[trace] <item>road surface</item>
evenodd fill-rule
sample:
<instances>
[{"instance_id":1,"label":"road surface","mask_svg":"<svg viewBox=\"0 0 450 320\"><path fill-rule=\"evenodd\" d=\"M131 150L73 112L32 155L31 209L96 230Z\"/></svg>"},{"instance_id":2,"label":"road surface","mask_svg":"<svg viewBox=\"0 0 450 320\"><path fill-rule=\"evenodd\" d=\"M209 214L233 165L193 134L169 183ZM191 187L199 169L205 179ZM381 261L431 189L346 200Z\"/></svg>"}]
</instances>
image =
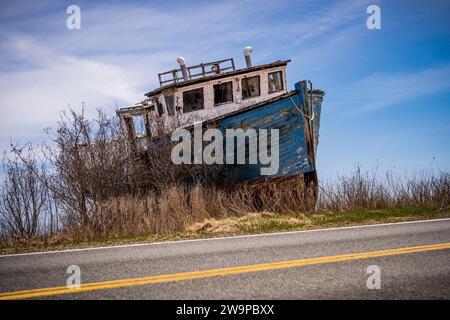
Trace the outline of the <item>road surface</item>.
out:
<instances>
[{"instance_id":1,"label":"road surface","mask_svg":"<svg viewBox=\"0 0 450 320\"><path fill-rule=\"evenodd\" d=\"M450 299L450 219L435 220L298 232L281 233L216 239L183 241L49 252L17 255L0 256L0 299L235 299ZM80 267L81 288L76 289L66 287L66 280L72 275L66 272L71 264ZM370 276L377 276L369 266L379 267L379 277L369 283L380 283L380 289L368 289L367 281Z\"/></svg>"}]
</instances>

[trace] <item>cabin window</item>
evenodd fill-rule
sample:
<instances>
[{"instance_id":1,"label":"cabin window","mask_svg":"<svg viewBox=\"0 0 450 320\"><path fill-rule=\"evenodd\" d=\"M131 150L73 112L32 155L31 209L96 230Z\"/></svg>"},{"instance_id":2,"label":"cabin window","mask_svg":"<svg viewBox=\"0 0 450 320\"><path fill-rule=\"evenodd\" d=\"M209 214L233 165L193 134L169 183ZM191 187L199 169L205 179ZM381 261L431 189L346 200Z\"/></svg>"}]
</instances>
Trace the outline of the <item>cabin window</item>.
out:
<instances>
[{"instance_id":1,"label":"cabin window","mask_svg":"<svg viewBox=\"0 0 450 320\"><path fill-rule=\"evenodd\" d=\"M204 103L203 88L199 88L199 89L190 90L183 93L183 112L189 112L199 110L204 108Z\"/></svg>"},{"instance_id":2,"label":"cabin window","mask_svg":"<svg viewBox=\"0 0 450 320\"><path fill-rule=\"evenodd\" d=\"M273 72L268 74L268 92L271 93L277 92L283 90L283 84L282 71L276 71L278 72Z\"/></svg>"},{"instance_id":3,"label":"cabin window","mask_svg":"<svg viewBox=\"0 0 450 320\"><path fill-rule=\"evenodd\" d=\"M214 105L218 105L226 103L233 102L233 90L232 81L228 82L217 84L213 86L214 90Z\"/></svg>"},{"instance_id":4,"label":"cabin window","mask_svg":"<svg viewBox=\"0 0 450 320\"><path fill-rule=\"evenodd\" d=\"M156 108L159 116L162 116L164 113L164 108L162 104L159 100L160 99L155 99L154 102L155 105L156 103Z\"/></svg>"},{"instance_id":5,"label":"cabin window","mask_svg":"<svg viewBox=\"0 0 450 320\"><path fill-rule=\"evenodd\" d=\"M169 115L172 116L175 114L174 97L173 93L172 95L166 96L165 99L166 107Z\"/></svg>"},{"instance_id":6,"label":"cabin window","mask_svg":"<svg viewBox=\"0 0 450 320\"><path fill-rule=\"evenodd\" d=\"M247 99L253 97L260 96L260 77L258 76L252 76L254 77L250 77L242 79L242 99Z\"/></svg>"}]
</instances>

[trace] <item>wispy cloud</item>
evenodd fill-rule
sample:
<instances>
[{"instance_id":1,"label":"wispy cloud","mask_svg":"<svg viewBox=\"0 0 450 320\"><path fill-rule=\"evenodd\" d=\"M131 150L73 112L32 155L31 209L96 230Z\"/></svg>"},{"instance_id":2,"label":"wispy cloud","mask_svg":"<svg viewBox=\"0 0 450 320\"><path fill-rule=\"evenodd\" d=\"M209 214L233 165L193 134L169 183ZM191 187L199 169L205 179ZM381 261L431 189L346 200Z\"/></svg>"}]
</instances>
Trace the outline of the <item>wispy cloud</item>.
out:
<instances>
[{"instance_id":1,"label":"wispy cloud","mask_svg":"<svg viewBox=\"0 0 450 320\"><path fill-rule=\"evenodd\" d=\"M429 95L450 90L450 64L443 65L414 72L391 74L375 74L349 84L343 88L344 90L339 94L343 97L336 103L338 108L343 107L347 113L352 115L365 113L393 106L401 102L409 101L415 98Z\"/></svg>"},{"instance_id":2,"label":"wispy cloud","mask_svg":"<svg viewBox=\"0 0 450 320\"><path fill-rule=\"evenodd\" d=\"M138 85L135 78L124 68L115 65L99 62L86 58L80 58L51 50L38 44L34 40L20 38L9 47L10 51L17 56L23 56L33 52L32 56L26 60L31 66L26 70L13 71L4 73L0 76L0 96L2 115L0 119L1 135L12 135L32 131L35 125L43 126L43 124L49 125L59 117L59 112L69 106L78 107L83 101L94 109L106 103L110 104L116 101L120 103L130 103L141 95L136 89Z\"/></svg>"}]
</instances>

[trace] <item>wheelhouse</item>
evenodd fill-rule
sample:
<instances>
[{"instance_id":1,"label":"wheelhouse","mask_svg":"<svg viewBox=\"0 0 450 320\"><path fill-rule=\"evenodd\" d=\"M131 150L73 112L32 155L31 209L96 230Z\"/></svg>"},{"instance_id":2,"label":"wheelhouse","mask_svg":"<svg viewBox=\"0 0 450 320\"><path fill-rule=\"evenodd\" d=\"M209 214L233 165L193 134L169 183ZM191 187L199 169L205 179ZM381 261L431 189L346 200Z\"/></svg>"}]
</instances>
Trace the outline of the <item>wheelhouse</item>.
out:
<instances>
[{"instance_id":1,"label":"wheelhouse","mask_svg":"<svg viewBox=\"0 0 450 320\"><path fill-rule=\"evenodd\" d=\"M130 137L137 141L136 146L140 148L146 149L148 144L161 128L168 128L189 126L198 121L206 121L279 96L287 93L286 67L290 60L279 60L265 65L252 66L250 56L246 55L247 67L236 70L233 58L186 67L184 58L180 57L178 60L180 68L158 74L160 87L145 94L145 100L133 106L121 109L117 112L125 129Z\"/></svg>"}]
</instances>

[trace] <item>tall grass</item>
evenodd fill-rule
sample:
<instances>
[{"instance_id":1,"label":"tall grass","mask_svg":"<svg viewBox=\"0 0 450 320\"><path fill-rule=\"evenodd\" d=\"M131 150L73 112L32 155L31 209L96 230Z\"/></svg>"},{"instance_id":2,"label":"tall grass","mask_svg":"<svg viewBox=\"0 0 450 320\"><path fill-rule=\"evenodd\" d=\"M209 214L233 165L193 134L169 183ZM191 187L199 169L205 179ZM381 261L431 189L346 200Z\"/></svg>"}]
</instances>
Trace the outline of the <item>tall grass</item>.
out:
<instances>
[{"instance_id":1,"label":"tall grass","mask_svg":"<svg viewBox=\"0 0 450 320\"><path fill-rule=\"evenodd\" d=\"M57 231L45 230L35 237L42 239L53 237L65 237L75 240L87 240L102 237L120 237L147 234L161 234L179 231L196 222L211 218L219 219L226 216L238 216L253 212L271 212L279 214L306 214L349 211L356 210L371 210L412 207L431 208L444 208L450 206L450 174L446 172L419 171L413 174L400 176L388 171L382 175L357 170L347 175L342 175L331 181L324 182L320 185L318 201L314 207L308 206L302 177L265 185L242 185L227 190L211 186L196 185L189 187L182 185L174 185L168 186L157 192L150 192L145 195L125 195L114 197L97 202L89 208L89 224L80 225L73 227L69 224ZM1 238L1 246L11 246L33 240L14 237L3 234Z\"/></svg>"},{"instance_id":2,"label":"tall grass","mask_svg":"<svg viewBox=\"0 0 450 320\"><path fill-rule=\"evenodd\" d=\"M89 225L62 232L76 239L89 239L108 236L125 236L145 234L159 234L182 230L191 224L211 218L218 219L227 216L238 216L253 212L271 212L279 214L306 214L363 210L371 210L412 207L431 208L444 208L450 206L450 173L423 171L408 175L399 176L391 172L386 172L382 176L357 169L355 172L337 177L335 180L324 183L320 186L319 197L315 207L308 206L302 177L265 185L241 185L233 189L226 190L211 186L196 185L189 187L178 185L167 186L157 194L151 192L144 196L126 196L114 197L101 202L92 208L90 214L92 218Z\"/></svg>"},{"instance_id":3,"label":"tall grass","mask_svg":"<svg viewBox=\"0 0 450 320\"><path fill-rule=\"evenodd\" d=\"M317 210L338 212L342 211L359 210L371 210L393 208L415 207L434 208L447 207L450 203L450 173L441 171L435 172L429 170L425 170L417 171L411 174L399 175L391 171L386 171L383 175L379 175L377 171L371 172L361 172L361 168L357 168L353 173L346 175L341 175L332 181L322 182Z\"/></svg>"}]
</instances>

